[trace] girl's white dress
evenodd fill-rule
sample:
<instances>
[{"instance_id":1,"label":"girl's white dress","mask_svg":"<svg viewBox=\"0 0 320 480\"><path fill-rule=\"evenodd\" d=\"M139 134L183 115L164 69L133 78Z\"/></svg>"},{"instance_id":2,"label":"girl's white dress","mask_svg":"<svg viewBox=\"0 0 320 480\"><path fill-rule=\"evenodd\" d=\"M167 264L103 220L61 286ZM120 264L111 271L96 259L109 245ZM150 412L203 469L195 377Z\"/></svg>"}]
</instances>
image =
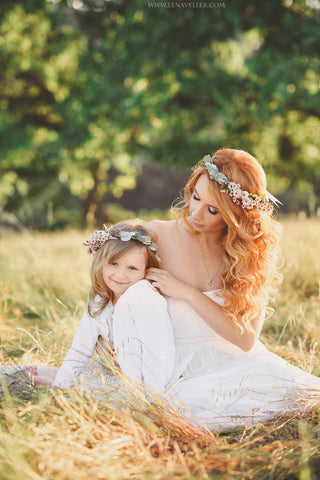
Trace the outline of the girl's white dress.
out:
<instances>
[{"instance_id":1,"label":"girl's white dress","mask_svg":"<svg viewBox=\"0 0 320 480\"><path fill-rule=\"evenodd\" d=\"M276 415L303 408L320 393L320 379L297 368L271 352L259 341L250 352L245 352L221 337L185 302L172 298L167 298L168 308L174 331L176 351L176 363L168 392L180 411L195 423L204 425L215 430L229 429L241 425L264 421ZM223 300L216 291L203 292L218 304L223 306Z\"/></svg>"},{"instance_id":2,"label":"girl's white dress","mask_svg":"<svg viewBox=\"0 0 320 480\"><path fill-rule=\"evenodd\" d=\"M85 311L71 346L57 374L54 368L46 366L37 366L38 373L45 376L54 376L52 387L67 388L73 386L83 393L87 392L97 400L107 400L114 403L116 407L126 406L134 394L152 399L154 394L163 394L166 390L173 372L175 361L175 350L173 332L165 298L146 280L141 280L128 288L115 305L110 302L99 315L92 317ZM23 366L2 366L0 370L0 401L2 394L2 384L5 383L10 392L22 398L31 396L33 386L32 374Z\"/></svg>"},{"instance_id":3,"label":"girl's white dress","mask_svg":"<svg viewBox=\"0 0 320 480\"><path fill-rule=\"evenodd\" d=\"M119 366L122 374L131 381L144 387L149 387L157 392L164 392L173 372L175 357L173 333L166 300L145 280L141 280L128 288L115 305L110 302L99 315L92 317L86 311L82 318L78 331L53 383L54 387L66 388L75 385L81 386L93 393L95 391L108 392L112 386L118 388L120 379L114 373L113 367L115 362ZM102 348L95 357L95 351L101 339L105 341L107 349ZM113 361L112 352L115 356Z\"/></svg>"}]
</instances>

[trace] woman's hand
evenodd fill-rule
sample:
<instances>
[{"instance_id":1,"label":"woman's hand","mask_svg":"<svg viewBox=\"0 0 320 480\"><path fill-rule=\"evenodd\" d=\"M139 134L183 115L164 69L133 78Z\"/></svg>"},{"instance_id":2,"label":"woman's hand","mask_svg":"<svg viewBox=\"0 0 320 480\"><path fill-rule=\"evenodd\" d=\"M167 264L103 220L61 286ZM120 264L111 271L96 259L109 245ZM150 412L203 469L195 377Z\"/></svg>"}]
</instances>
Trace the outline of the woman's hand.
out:
<instances>
[{"instance_id":1,"label":"woman's hand","mask_svg":"<svg viewBox=\"0 0 320 480\"><path fill-rule=\"evenodd\" d=\"M160 290L160 292L167 296L186 301L193 309L217 334L245 351L249 351L255 344L261 329L264 315L260 315L257 319L257 323L253 325L253 329L249 329L239 336L239 331L235 324L227 319L224 313L221 305L196 288L178 279L165 270L155 268L151 268L147 270L145 278L151 281L154 286Z\"/></svg>"},{"instance_id":2,"label":"woman's hand","mask_svg":"<svg viewBox=\"0 0 320 480\"><path fill-rule=\"evenodd\" d=\"M193 287L178 279L171 274L165 270L160 269L151 267L147 270L145 278L148 280L150 280L153 286L159 289L162 294L182 300L186 300L188 297L188 293Z\"/></svg>"}]
</instances>

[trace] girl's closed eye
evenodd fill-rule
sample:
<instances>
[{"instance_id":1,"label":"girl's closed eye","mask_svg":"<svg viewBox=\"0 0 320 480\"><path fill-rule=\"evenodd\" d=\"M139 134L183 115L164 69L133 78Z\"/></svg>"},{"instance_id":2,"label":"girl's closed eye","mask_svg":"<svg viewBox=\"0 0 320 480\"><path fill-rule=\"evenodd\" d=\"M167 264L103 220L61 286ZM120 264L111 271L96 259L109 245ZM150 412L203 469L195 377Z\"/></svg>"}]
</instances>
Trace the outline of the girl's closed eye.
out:
<instances>
[{"instance_id":1,"label":"girl's closed eye","mask_svg":"<svg viewBox=\"0 0 320 480\"><path fill-rule=\"evenodd\" d=\"M192 198L197 201L200 201L200 199L201 198L197 197L196 193L193 193Z\"/></svg>"},{"instance_id":2,"label":"girl's closed eye","mask_svg":"<svg viewBox=\"0 0 320 480\"><path fill-rule=\"evenodd\" d=\"M112 262L111 260L110 265L115 266L117 265L117 262L113 261Z\"/></svg>"},{"instance_id":3,"label":"girl's closed eye","mask_svg":"<svg viewBox=\"0 0 320 480\"><path fill-rule=\"evenodd\" d=\"M128 268L131 270L139 270L134 266L129 266Z\"/></svg>"}]
</instances>

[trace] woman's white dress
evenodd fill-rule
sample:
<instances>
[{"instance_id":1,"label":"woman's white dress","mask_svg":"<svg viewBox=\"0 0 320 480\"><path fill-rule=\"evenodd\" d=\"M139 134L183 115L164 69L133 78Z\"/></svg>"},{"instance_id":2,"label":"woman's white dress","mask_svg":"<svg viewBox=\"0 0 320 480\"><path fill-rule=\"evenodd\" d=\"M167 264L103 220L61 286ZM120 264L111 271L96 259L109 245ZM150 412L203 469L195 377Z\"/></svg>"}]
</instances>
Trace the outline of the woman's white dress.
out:
<instances>
[{"instance_id":1,"label":"woman's white dress","mask_svg":"<svg viewBox=\"0 0 320 480\"><path fill-rule=\"evenodd\" d=\"M320 392L320 379L297 368L271 352L259 341L250 352L245 352L218 335L186 302L168 297L168 309L173 327L176 350L176 363L168 392L179 410L193 422L217 430L233 428L239 425L250 424L266 420L276 415L302 408ZM218 290L204 293L218 304L224 305Z\"/></svg>"}]
</instances>

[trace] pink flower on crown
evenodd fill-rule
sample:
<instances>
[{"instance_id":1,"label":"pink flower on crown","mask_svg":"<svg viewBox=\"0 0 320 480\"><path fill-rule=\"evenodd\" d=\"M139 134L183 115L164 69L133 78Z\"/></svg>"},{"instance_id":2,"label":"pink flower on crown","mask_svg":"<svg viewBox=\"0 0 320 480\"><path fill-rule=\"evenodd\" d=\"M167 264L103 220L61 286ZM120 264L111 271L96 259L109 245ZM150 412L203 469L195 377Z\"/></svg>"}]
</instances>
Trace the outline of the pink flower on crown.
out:
<instances>
[{"instance_id":1,"label":"pink flower on crown","mask_svg":"<svg viewBox=\"0 0 320 480\"><path fill-rule=\"evenodd\" d=\"M102 247L106 241L109 237L108 232L107 232L103 230L97 230L91 235L90 239L87 240L82 244L89 247L88 250L88 254L92 254Z\"/></svg>"},{"instance_id":2,"label":"pink flower on crown","mask_svg":"<svg viewBox=\"0 0 320 480\"><path fill-rule=\"evenodd\" d=\"M260 203L258 208L260 211L264 211L270 213L273 211L273 207L272 204L266 203Z\"/></svg>"}]
</instances>

